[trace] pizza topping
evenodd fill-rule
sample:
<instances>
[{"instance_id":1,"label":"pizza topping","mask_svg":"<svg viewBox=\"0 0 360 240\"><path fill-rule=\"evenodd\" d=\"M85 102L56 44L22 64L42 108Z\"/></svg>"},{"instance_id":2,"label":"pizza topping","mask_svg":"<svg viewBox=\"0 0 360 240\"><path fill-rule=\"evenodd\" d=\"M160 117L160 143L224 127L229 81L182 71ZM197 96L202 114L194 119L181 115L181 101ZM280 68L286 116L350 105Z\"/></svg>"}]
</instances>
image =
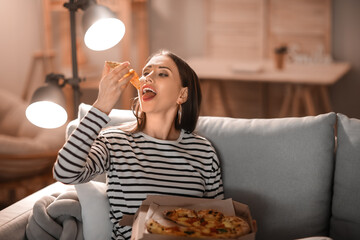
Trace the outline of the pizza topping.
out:
<instances>
[{"instance_id":1,"label":"pizza topping","mask_svg":"<svg viewBox=\"0 0 360 240\"><path fill-rule=\"evenodd\" d=\"M190 231L192 230L188 231L184 230L186 231L183 232L189 235L191 235L195 233L195 231Z\"/></svg>"},{"instance_id":2,"label":"pizza topping","mask_svg":"<svg viewBox=\"0 0 360 240\"><path fill-rule=\"evenodd\" d=\"M224 233L228 232L228 230L224 228L223 228L216 229L216 232L219 233Z\"/></svg>"},{"instance_id":3,"label":"pizza topping","mask_svg":"<svg viewBox=\"0 0 360 240\"><path fill-rule=\"evenodd\" d=\"M195 211L193 210L181 208L178 208L178 209L167 211L164 214L166 218L179 224L179 225L186 226L192 226L194 223L195 222L199 220Z\"/></svg>"},{"instance_id":4,"label":"pizza topping","mask_svg":"<svg viewBox=\"0 0 360 240\"><path fill-rule=\"evenodd\" d=\"M220 212L212 209L196 211L182 208L176 209L164 212L164 217L178 224L176 227L166 227L151 219L146 222L146 225L148 232L153 233L171 235L180 236L197 237L202 238L206 237L219 238L236 238L248 234L250 231L250 225L243 219L236 216L225 216Z\"/></svg>"},{"instance_id":5,"label":"pizza topping","mask_svg":"<svg viewBox=\"0 0 360 240\"><path fill-rule=\"evenodd\" d=\"M200 218L204 218L204 219L209 221L214 220L219 220L223 218L225 216L222 213L216 210L215 210L209 209L211 210L201 210L197 212L199 213L197 213Z\"/></svg>"}]
</instances>

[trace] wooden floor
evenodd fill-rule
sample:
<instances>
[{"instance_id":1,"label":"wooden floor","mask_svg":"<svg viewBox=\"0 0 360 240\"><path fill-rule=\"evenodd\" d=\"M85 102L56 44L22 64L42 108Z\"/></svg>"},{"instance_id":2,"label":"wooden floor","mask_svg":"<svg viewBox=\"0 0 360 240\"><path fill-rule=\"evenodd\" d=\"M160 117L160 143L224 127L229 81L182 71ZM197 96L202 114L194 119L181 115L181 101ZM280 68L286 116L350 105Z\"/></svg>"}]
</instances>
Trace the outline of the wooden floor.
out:
<instances>
[{"instance_id":1,"label":"wooden floor","mask_svg":"<svg viewBox=\"0 0 360 240\"><path fill-rule=\"evenodd\" d=\"M5 208L10 205L31 194L49 185L55 181L52 175L52 169L48 169L41 174L34 176L15 180L7 181L0 181L0 210Z\"/></svg>"}]
</instances>

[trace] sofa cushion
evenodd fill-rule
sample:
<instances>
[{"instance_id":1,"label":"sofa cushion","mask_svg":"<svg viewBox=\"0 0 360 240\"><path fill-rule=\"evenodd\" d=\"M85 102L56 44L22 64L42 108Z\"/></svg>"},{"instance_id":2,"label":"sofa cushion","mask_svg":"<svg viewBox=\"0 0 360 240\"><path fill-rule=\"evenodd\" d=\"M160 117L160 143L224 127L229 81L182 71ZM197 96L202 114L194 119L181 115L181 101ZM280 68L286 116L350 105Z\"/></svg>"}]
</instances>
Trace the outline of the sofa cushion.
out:
<instances>
[{"instance_id":1,"label":"sofa cushion","mask_svg":"<svg viewBox=\"0 0 360 240\"><path fill-rule=\"evenodd\" d=\"M292 239L312 236L327 235L329 223L333 172L334 126L336 117L334 113L298 118L268 119L238 119L214 117L200 117L196 131L201 135L209 139L213 144L219 155L222 167L225 196L249 205L253 217L257 220L258 226L257 239Z\"/></svg>"},{"instance_id":2,"label":"sofa cushion","mask_svg":"<svg viewBox=\"0 0 360 240\"><path fill-rule=\"evenodd\" d=\"M75 189L76 189L81 206L84 234L84 239L89 240L107 239L111 239L112 228L112 224L110 220L110 207L106 192L107 188L106 184L101 182L91 181L89 182L75 185Z\"/></svg>"},{"instance_id":3,"label":"sofa cushion","mask_svg":"<svg viewBox=\"0 0 360 240\"><path fill-rule=\"evenodd\" d=\"M338 240L344 239L351 240L360 239L360 180L359 176L360 172L360 120L356 119L352 119L342 114L338 114L337 142L338 142L336 157L336 163L334 183L334 190L331 222L330 235L333 239Z\"/></svg>"},{"instance_id":4,"label":"sofa cushion","mask_svg":"<svg viewBox=\"0 0 360 240\"><path fill-rule=\"evenodd\" d=\"M135 119L135 117L131 110L125 110L113 109L110 113L109 115L111 120L110 121L105 127L117 125L121 123L123 123L136 120ZM82 119L92 106L87 104L82 103L79 105L78 118L76 119L71 121L67 126L66 134L66 138L71 134L79 123L79 119Z\"/></svg>"}]
</instances>

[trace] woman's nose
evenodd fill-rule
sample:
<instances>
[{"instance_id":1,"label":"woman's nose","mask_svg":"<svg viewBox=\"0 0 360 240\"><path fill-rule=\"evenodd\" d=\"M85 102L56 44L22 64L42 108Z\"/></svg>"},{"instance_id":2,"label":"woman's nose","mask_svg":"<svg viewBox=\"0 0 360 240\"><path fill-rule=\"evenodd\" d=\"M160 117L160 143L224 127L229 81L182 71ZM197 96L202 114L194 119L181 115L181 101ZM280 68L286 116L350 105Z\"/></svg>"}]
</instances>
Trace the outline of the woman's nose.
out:
<instances>
[{"instance_id":1,"label":"woman's nose","mask_svg":"<svg viewBox=\"0 0 360 240\"><path fill-rule=\"evenodd\" d=\"M152 73L154 72L152 72L148 74L147 75L140 78L140 82L142 79L142 81L147 82L152 82L153 81L152 78Z\"/></svg>"}]
</instances>

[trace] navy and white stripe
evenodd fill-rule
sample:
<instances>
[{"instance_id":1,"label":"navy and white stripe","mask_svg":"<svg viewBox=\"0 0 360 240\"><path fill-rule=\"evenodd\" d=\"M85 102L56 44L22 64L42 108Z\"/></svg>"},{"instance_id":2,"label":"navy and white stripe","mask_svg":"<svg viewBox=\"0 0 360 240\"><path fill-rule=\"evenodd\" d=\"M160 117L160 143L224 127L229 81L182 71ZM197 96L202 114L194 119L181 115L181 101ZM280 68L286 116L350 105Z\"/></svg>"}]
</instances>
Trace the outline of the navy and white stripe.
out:
<instances>
[{"instance_id":1,"label":"navy and white stripe","mask_svg":"<svg viewBox=\"0 0 360 240\"><path fill-rule=\"evenodd\" d=\"M109 117L93 107L84 118L59 153L58 158L54 166L54 177L61 182L75 184L89 181L99 174L107 172L108 188L107 192L111 208L110 218L114 225L112 239L130 239L132 228L120 226L118 223L124 214L134 214L148 194L212 198L223 198L223 189L219 161L213 147L206 139L195 134L182 131L179 138L173 141L155 139L141 132L135 133L129 133L113 128L100 131L109 122Z\"/></svg>"}]
</instances>

